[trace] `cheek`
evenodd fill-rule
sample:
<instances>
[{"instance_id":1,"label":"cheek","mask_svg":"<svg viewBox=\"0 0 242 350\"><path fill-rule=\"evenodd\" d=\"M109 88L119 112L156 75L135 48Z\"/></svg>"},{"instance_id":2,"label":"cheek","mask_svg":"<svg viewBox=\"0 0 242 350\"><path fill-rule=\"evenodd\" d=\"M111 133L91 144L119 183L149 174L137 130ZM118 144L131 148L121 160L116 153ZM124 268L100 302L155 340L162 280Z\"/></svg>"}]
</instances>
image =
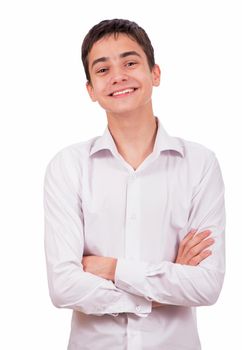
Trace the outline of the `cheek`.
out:
<instances>
[{"instance_id":1,"label":"cheek","mask_svg":"<svg viewBox=\"0 0 242 350\"><path fill-rule=\"evenodd\" d=\"M153 85L152 80L148 77L147 79L147 75L146 77L143 81L143 83L145 94L149 95L150 94L152 93Z\"/></svg>"},{"instance_id":2,"label":"cheek","mask_svg":"<svg viewBox=\"0 0 242 350\"><path fill-rule=\"evenodd\" d=\"M94 85L95 87L94 91L96 98L102 98L103 95L106 95L105 88L106 84L103 82L98 81L94 81L93 83L93 87Z\"/></svg>"},{"instance_id":3,"label":"cheek","mask_svg":"<svg viewBox=\"0 0 242 350\"><path fill-rule=\"evenodd\" d=\"M146 78L147 79L143 81L143 99L145 100L145 104L146 103L150 101L152 97L153 85L151 80Z\"/></svg>"},{"instance_id":4,"label":"cheek","mask_svg":"<svg viewBox=\"0 0 242 350\"><path fill-rule=\"evenodd\" d=\"M143 86L147 89L148 89L153 86L153 82L151 73L148 71L142 71L141 73L140 71L137 77L137 80L140 81Z\"/></svg>"}]
</instances>

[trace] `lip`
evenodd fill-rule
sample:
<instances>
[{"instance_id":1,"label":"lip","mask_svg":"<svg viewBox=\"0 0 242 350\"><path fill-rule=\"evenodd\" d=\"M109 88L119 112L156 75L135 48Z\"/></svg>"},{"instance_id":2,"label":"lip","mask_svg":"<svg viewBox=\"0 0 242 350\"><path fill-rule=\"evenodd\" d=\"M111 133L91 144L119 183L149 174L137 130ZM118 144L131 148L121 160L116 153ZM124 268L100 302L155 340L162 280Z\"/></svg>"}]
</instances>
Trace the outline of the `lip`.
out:
<instances>
[{"instance_id":1,"label":"lip","mask_svg":"<svg viewBox=\"0 0 242 350\"><path fill-rule=\"evenodd\" d=\"M123 87L125 88L121 88L117 90L112 91L108 96L111 97L115 98L119 98L131 95L132 94L139 88L136 87ZM133 91L122 93L121 92L126 90L130 90L132 89ZM121 93L113 96L114 93L119 93L119 92Z\"/></svg>"}]
</instances>

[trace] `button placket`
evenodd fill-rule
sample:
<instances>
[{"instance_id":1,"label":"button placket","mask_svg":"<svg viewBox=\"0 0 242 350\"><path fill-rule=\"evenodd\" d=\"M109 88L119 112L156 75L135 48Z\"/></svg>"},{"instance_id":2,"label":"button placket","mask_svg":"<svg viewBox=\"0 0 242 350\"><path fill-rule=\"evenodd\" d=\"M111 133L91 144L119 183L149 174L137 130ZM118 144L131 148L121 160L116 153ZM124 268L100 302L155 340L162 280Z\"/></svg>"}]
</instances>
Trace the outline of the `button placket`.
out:
<instances>
[{"instance_id":1,"label":"button placket","mask_svg":"<svg viewBox=\"0 0 242 350\"><path fill-rule=\"evenodd\" d=\"M140 180L136 174L131 174L128 179L127 184L126 209L125 236L125 255L127 259L134 260L139 260L140 256ZM132 317L133 316L128 316L127 333L127 350L132 350L141 349L141 336L140 332L137 328L137 320ZM138 303L135 308L137 313L141 312L142 308Z\"/></svg>"},{"instance_id":2,"label":"button placket","mask_svg":"<svg viewBox=\"0 0 242 350\"><path fill-rule=\"evenodd\" d=\"M127 187L126 210L125 236L125 248L126 258L131 259L139 259L140 255L140 219L139 221L140 215L140 183L139 179L136 174L131 174L129 178L128 177Z\"/></svg>"},{"instance_id":3,"label":"button placket","mask_svg":"<svg viewBox=\"0 0 242 350\"><path fill-rule=\"evenodd\" d=\"M142 347L142 341L141 334L140 330L137 329L138 325L137 324L137 319L131 316L132 317L128 317L127 336L127 350L134 350L141 349Z\"/></svg>"}]
</instances>

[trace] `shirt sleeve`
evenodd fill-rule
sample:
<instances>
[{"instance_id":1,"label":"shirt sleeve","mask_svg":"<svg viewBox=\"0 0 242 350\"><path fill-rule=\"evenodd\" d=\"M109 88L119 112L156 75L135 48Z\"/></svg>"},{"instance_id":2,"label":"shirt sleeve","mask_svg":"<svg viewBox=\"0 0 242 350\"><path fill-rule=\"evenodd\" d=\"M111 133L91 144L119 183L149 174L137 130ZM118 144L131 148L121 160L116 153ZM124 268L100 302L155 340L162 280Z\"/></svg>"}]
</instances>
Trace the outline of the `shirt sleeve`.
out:
<instances>
[{"instance_id":1,"label":"shirt sleeve","mask_svg":"<svg viewBox=\"0 0 242 350\"><path fill-rule=\"evenodd\" d=\"M144 296L148 299L164 304L187 306L195 306L210 305L216 302L221 290L223 282L225 269L224 237L225 229L224 185L219 165L217 160L213 153L212 153L207 166L193 192L187 228L187 233L192 228L196 228L200 232L206 229L210 229L215 242L210 248L212 251L212 255L205 259L197 266L182 265L168 261L164 261L159 264L154 264L146 262L130 261L123 259L118 259L115 277L115 285L119 288L140 296Z\"/></svg>"},{"instance_id":2,"label":"shirt sleeve","mask_svg":"<svg viewBox=\"0 0 242 350\"><path fill-rule=\"evenodd\" d=\"M81 202L81 192L80 169L76 166L77 162L73 161L70 150L61 150L52 160L49 164L46 171L44 183L45 238L45 250L49 290L50 296L53 303L56 307L73 309L88 314L100 315L107 314L111 314L115 316L117 313L128 312L135 313L141 316L145 316L151 312L151 301L147 300L140 296L134 295L126 291L120 290L116 287L112 281L109 281L84 271L81 262L83 256L84 246L84 223Z\"/></svg>"}]
</instances>

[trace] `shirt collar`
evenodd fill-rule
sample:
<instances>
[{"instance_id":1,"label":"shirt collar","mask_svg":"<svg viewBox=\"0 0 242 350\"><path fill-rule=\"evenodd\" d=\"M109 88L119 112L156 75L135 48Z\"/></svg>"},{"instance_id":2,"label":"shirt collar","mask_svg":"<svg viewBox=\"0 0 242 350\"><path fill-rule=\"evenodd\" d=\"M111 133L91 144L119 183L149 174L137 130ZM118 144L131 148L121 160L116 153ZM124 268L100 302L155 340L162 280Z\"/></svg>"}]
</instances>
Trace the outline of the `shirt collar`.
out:
<instances>
[{"instance_id":1,"label":"shirt collar","mask_svg":"<svg viewBox=\"0 0 242 350\"><path fill-rule=\"evenodd\" d=\"M157 152L172 151L178 152L184 158L184 150L179 138L173 137L168 134L163 127L158 117L155 117L158 124L158 128L155 142L153 152ZM96 138L90 152L90 156L99 151L104 150L110 150L113 154L118 153L117 147L111 134L109 130L108 126L107 126L102 136Z\"/></svg>"}]
</instances>

